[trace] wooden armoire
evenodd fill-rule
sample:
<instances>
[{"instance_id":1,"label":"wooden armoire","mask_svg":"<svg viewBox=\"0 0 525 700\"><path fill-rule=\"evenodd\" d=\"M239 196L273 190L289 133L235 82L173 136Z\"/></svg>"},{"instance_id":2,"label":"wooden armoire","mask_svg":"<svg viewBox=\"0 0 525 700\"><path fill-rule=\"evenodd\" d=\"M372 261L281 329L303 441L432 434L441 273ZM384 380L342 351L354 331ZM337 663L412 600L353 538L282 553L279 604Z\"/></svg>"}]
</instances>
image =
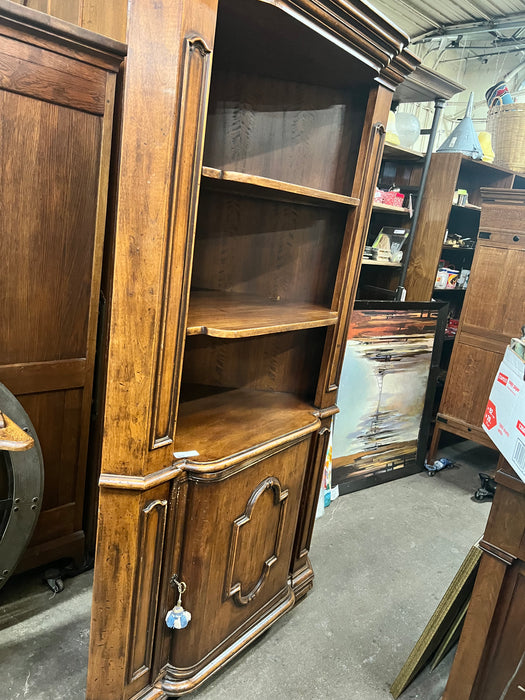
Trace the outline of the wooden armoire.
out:
<instances>
[{"instance_id":1,"label":"wooden armoire","mask_svg":"<svg viewBox=\"0 0 525 700\"><path fill-rule=\"evenodd\" d=\"M495 446L482 428L483 418L493 381L511 338L520 335L525 321L525 308L523 297L525 282L525 194L524 190L482 187L480 191L481 199L481 217L471 271L443 394L439 408L430 449L430 458L435 457L441 433L448 432L489 447Z\"/></svg>"},{"instance_id":2,"label":"wooden armoire","mask_svg":"<svg viewBox=\"0 0 525 700\"><path fill-rule=\"evenodd\" d=\"M109 334L98 529L87 697L93 700L175 697L192 690L255 639L310 589L314 577L308 554L331 418L334 413L344 343L381 155L392 90L418 63L405 49L407 37L359 0L130 0L128 23L128 54L123 79L119 146L114 165L114 209L109 234ZM186 629L169 630L163 619L177 600L175 579L187 585L181 603L193 616Z\"/></svg>"},{"instance_id":3,"label":"wooden armoire","mask_svg":"<svg viewBox=\"0 0 525 700\"><path fill-rule=\"evenodd\" d=\"M7 0L0 0L0 204L1 218L0 341L0 382L19 399L34 425L43 451L45 482L40 517L19 569L31 568L69 556L81 564L84 553L84 503L101 274L105 230L116 79L126 48L123 44ZM6 487L9 477L0 466L0 500L10 490ZM17 529L17 507L12 514L12 529Z\"/></svg>"}]
</instances>

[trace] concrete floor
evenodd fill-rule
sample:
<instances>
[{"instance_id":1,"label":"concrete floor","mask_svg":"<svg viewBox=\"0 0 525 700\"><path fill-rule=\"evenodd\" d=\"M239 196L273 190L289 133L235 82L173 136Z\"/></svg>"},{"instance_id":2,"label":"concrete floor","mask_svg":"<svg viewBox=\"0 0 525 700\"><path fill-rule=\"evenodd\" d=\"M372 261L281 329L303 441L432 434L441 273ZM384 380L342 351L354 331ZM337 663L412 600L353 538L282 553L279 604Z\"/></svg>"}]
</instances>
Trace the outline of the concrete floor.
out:
<instances>
[{"instance_id":1,"label":"concrete floor","mask_svg":"<svg viewBox=\"0 0 525 700\"><path fill-rule=\"evenodd\" d=\"M440 451L461 464L459 468L443 471L432 479L422 473L336 499L317 522L310 555L317 575L313 590L299 606L279 621L251 647L193 695L196 700L235 700L272 698L278 700L392 700L388 690L469 549L483 532L491 503L476 503L471 496L479 484L478 471L496 467L495 453L467 442ZM65 590L53 598L34 573L11 580L0 594L0 700L27 698L34 700L79 700L84 697L88 644L92 572L67 580ZM431 676L425 670L401 696L402 700L440 700L453 656L453 651Z\"/></svg>"}]
</instances>

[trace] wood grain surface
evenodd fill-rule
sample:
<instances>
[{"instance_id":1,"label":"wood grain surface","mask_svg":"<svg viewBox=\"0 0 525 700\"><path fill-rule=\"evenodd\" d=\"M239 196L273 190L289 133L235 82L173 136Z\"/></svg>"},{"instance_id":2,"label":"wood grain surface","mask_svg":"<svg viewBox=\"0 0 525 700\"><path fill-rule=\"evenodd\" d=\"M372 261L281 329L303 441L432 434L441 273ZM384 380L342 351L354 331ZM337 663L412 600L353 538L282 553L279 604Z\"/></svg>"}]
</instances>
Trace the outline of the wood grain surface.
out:
<instances>
[{"instance_id":1,"label":"wood grain surface","mask_svg":"<svg viewBox=\"0 0 525 700\"><path fill-rule=\"evenodd\" d=\"M315 189L260 176L202 166L203 186L216 187L222 186L223 191L238 192L275 201L286 201L302 203L309 203L313 206L335 206L339 205L356 206L360 203L356 198Z\"/></svg>"},{"instance_id":2,"label":"wood grain surface","mask_svg":"<svg viewBox=\"0 0 525 700\"><path fill-rule=\"evenodd\" d=\"M42 445L45 477L43 505L33 539L18 569L30 568L63 557L82 559L84 494L103 240L104 235L116 72L120 63L122 46L56 19L10 3L0 2L0 152L3 165L0 176L4 271L0 293L0 320L3 330L0 345L0 380L18 397L31 418Z\"/></svg>"},{"instance_id":3,"label":"wood grain surface","mask_svg":"<svg viewBox=\"0 0 525 700\"><path fill-rule=\"evenodd\" d=\"M333 325L337 322L338 314L318 305L301 303L282 303L278 300L266 299L249 295L202 291L194 291L191 296L190 306L188 316L187 335L196 335L200 334L224 338L237 338Z\"/></svg>"}]
</instances>

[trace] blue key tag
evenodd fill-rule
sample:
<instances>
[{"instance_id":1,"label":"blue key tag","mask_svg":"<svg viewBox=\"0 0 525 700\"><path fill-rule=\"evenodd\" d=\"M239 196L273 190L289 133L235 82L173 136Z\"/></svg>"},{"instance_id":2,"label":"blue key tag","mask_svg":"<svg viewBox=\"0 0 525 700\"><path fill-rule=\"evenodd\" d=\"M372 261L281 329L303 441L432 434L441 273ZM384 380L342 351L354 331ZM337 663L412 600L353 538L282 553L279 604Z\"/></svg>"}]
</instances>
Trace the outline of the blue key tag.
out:
<instances>
[{"instance_id":1,"label":"blue key tag","mask_svg":"<svg viewBox=\"0 0 525 700\"><path fill-rule=\"evenodd\" d=\"M174 575L169 583L174 587L177 587L179 593L177 603L166 615L165 620L167 626L171 629L182 629L188 626L191 619L191 613L183 608L181 604L182 596L186 589L186 584L177 580L177 579Z\"/></svg>"},{"instance_id":2,"label":"blue key tag","mask_svg":"<svg viewBox=\"0 0 525 700\"><path fill-rule=\"evenodd\" d=\"M173 609L168 612L165 619L167 626L171 629L182 629L186 627L191 619L191 613L187 612L181 605L176 605Z\"/></svg>"}]
</instances>

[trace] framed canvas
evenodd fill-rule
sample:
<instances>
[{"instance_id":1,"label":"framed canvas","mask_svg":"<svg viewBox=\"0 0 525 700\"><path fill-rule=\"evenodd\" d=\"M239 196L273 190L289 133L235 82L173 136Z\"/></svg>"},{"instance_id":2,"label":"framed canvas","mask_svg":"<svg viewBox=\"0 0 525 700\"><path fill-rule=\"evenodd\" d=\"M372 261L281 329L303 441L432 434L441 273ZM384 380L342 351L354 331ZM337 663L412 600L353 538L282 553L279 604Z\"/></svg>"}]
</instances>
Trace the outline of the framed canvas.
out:
<instances>
[{"instance_id":1,"label":"framed canvas","mask_svg":"<svg viewBox=\"0 0 525 700\"><path fill-rule=\"evenodd\" d=\"M414 473L423 468L432 415L432 410L446 322L448 304L440 302L370 302L356 302L351 316L337 402L341 412L335 417L333 436L333 485L338 485L340 493L346 493Z\"/></svg>"}]
</instances>

